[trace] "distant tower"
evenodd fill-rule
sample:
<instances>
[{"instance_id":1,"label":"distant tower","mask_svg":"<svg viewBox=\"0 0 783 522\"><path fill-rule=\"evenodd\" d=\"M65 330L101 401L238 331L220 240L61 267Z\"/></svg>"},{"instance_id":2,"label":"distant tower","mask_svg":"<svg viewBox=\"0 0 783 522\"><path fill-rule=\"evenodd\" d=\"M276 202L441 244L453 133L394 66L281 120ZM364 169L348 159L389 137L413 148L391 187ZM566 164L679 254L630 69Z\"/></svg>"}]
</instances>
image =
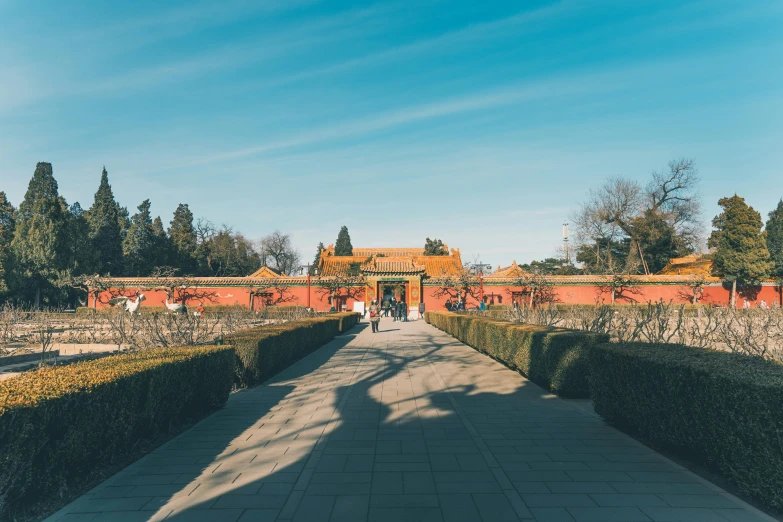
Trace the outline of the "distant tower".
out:
<instances>
[{"instance_id":1,"label":"distant tower","mask_svg":"<svg viewBox=\"0 0 783 522\"><path fill-rule=\"evenodd\" d=\"M570 265L569 250L569 239L568 222L563 223L563 240L565 257L566 265Z\"/></svg>"}]
</instances>

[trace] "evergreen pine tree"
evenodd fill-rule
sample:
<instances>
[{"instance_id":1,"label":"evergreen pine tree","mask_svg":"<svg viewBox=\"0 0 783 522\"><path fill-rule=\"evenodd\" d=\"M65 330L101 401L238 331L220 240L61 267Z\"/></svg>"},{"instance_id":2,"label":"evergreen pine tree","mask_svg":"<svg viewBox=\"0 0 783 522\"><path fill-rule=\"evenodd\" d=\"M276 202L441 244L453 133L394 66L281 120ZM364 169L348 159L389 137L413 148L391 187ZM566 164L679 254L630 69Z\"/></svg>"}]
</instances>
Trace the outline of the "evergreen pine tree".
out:
<instances>
[{"instance_id":1,"label":"evergreen pine tree","mask_svg":"<svg viewBox=\"0 0 783 522\"><path fill-rule=\"evenodd\" d=\"M8 200L5 192L0 191L0 297L7 295L9 292L9 284L8 280L12 269L12 257L11 244L14 236L15 222L14 215L15 209Z\"/></svg>"},{"instance_id":2,"label":"evergreen pine tree","mask_svg":"<svg viewBox=\"0 0 783 522\"><path fill-rule=\"evenodd\" d=\"M349 234L347 226L342 226L337 238L335 245L335 256L353 256L353 248L351 243L351 239Z\"/></svg>"},{"instance_id":3,"label":"evergreen pine tree","mask_svg":"<svg viewBox=\"0 0 783 522\"><path fill-rule=\"evenodd\" d=\"M68 246L69 258L67 262L68 269L71 271L72 275L84 275L90 273L94 273L94 256L92 250L92 243L90 239L90 225L82 208L77 201L70 208L67 215L68 219L67 227L68 237Z\"/></svg>"},{"instance_id":4,"label":"evergreen pine tree","mask_svg":"<svg viewBox=\"0 0 783 522\"><path fill-rule=\"evenodd\" d=\"M173 215L168 231L168 235L171 247L172 254L171 259L173 266L179 269L183 275L193 274L197 267L196 261L197 257L197 237L193 222L193 215L187 204L179 204Z\"/></svg>"},{"instance_id":5,"label":"evergreen pine tree","mask_svg":"<svg viewBox=\"0 0 783 522\"><path fill-rule=\"evenodd\" d=\"M30 182L25 197L16 214L16 224L12 245L15 267L14 274L17 279L20 298L25 299L34 299L36 308L40 305L41 295L51 293L57 282L60 271L66 268L68 254L67 235L67 219L64 201L58 194L58 185L54 178L51 164L42 162L37 164L33 177Z\"/></svg>"},{"instance_id":6,"label":"evergreen pine tree","mask_svg":"<svg viewBox=\"0 0 783 522\"><path fill-rule=\"evenodd\" d=\"M89 235L92 247L92 264L90 268L102 275L110 274L116 276L122 275L123 250L122 241L122 227L123 217L121 213L122 209L115 200L108 179L107 171L104 166L98 190L95 194L94 201L86 216L90 229Z\"/></svg>"},{"instance_id":7,"label":"evergreen pine tree","mask_svg":"<svg viewBox=\"0 0 783 522\"><path fill-rule=\"evenodd\" d=\"M132 216L130 227L123 241L124 263L127 274L133 276L149 276L155 266L158 253L156 249L156 237L150 212L151 203L147 198L138 207L138 212Z\"/></svg>"},{"instance_id":8,"label":"evergreen pine tree","mask_svg":"<svg viewBox=\"0 0 783 522\"><path fill-rule=\"evenodd\" d=\"M154 242L155 262L154 267L171 266L171 249L170 241L166 233L161 219L158 215L153 221L152 225L153 241Z\"/></svg>"},{"instance_id":9,"label":"evergreen pine tree","mask_svg":"<svg viewBox=\"0 0 783 522\"><path fill-rule=\"evenodd\" d=\"M321 253L325 248L323 242L319 242L314 260L308 270L310 276L314 275L319 265Z\"/></svg>"},{"instance_id":10,"label":"evergreen pine tree","mask_svg":"<svg viewBox=\"0 0 783 522\"><path fill-rule=\"evenodd\" d=\"M714 218L712 224L715 229L709 239L709 246L715 249L713 260L713 271L732 285L730 306L735 306L737 283L756 283L768 277L773 264L765 240L765 234L761 231L762 223L760 214L745 203L744 199L736 195L720 199L718 203L725 210Z\"/></svg>"},{"instance_id":11,"label":"evergreen pine tree","mask_svg":"<svg viewBox=\"0 0 783 522\"><path fill-rule=\"evenodd\" d=\"M783 280L783 199L781 199L775 209L769 213L769 218L765 227L767 247L774 266L772 270L774 276L779 280Z\"/></svg>"}]
</instances>

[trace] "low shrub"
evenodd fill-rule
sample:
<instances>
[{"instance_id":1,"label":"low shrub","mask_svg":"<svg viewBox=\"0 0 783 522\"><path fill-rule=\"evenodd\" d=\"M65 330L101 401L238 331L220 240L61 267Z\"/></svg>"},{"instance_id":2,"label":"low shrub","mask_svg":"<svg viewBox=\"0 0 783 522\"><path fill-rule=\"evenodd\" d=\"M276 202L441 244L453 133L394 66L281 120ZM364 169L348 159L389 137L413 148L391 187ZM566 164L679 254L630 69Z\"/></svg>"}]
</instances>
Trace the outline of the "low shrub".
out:
<instances>
[{"instance_id":1,"label":"low shrub","mask_svg":"<svg viewBox=\"0 0 783 522\"><path fill-rule=\"evenodd\" d=\"M338 335L350 329L358 323L360 315L356 313L337 313L319 317L296 320L276 325L269 325L245 330L226 336L225 341L234 347L236 354L235 381L237 386L244 387L256 385L261 383L322 346Z\"/></svg>"},{"instance_id":2,"label":"low shrub","mask_svg":"<svg viewBox=\"0 0 783 522\"><path fill-rule=\"evenodd\" d=\"M607 335L535 325L520 324L483 317L443 312L425 312L425 318L427 322L453 336L462 342L502 362L509 367L519 371L532 381L547 388L563 397L588 397L590 392L588 378L588 351L596 344L608 341Z\"/></svg>"},{"instance_id":3,"label":"low shrub","mask_svg":"<svg viewBox=\"0 0 783 522\"><path fill-rule=\"evenodd\" d=\"M776 509L783 509L783 367L780 363L747 356L670 344L625 343L601 345L591 350L590 363L592 398L596 412L610 422L658 446L669 448L703 464L728 478L743 492Z\"/></svg>"},{"instance_id":4,"label":"low shrub","mask_svg":"<svg viewBox=\"0 0 783 522\"><path fill-rule=\"evenodd\" d=\"M232 386L234 355L229 346L162 349L111 356L96 360L59 367L43 368L0 382L0 519L9 520L35 512L67 499L110 470L134 460L146 442L160 442L173 428L202 418L225 403Z\"/></svg>"}]
</instances>

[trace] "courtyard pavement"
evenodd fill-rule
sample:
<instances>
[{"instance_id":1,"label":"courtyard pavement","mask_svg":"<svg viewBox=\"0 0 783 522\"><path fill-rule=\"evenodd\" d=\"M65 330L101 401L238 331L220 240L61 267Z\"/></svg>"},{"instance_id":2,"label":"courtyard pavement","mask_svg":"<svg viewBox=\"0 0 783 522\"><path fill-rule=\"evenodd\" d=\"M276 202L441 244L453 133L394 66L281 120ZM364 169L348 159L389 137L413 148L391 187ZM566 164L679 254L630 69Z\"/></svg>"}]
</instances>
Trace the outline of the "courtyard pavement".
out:
<instances>
[{"instance_id":1,"label":"courtyard pavement","mask_svg":"<svg viewBox=\"0 0 783 522\"><path fill-rule=\"evenodd\" d=\"M61 522L90 521L132 522L152 520L191 521L486 521L744 521L773 520L607 425L587 408L557 398L517 374L421 321L403 323L383 319L380 333L373 334L365 322L261 386L233 394L224 408L91 491L48 519Z\"/></svg>"}]
</instances>

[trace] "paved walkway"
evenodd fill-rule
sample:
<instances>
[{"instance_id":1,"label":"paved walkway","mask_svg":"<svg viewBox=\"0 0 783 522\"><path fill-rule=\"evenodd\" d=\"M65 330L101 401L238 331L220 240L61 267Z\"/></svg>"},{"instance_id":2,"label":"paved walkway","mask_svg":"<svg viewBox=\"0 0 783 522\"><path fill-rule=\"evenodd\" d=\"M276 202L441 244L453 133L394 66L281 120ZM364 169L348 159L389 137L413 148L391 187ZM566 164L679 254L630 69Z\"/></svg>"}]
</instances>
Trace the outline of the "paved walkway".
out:
<instances>
[{"instance_id":1,"label":"paved walkway","mask_svg":"<svg viewBox=\"0 0 783 522\"><path fill-rule=\"evenodd\" d=\"M124 522L155 520L192 521L493 521L745 521L770 519L613 429L588 412L547 393L524 378L421 321L398 323L383 319L380 334L373 334L365 323L283 372L265 386L233 394L225 408L133 465L50 518L57 521Z\"/></svg>"}]
</instances>

